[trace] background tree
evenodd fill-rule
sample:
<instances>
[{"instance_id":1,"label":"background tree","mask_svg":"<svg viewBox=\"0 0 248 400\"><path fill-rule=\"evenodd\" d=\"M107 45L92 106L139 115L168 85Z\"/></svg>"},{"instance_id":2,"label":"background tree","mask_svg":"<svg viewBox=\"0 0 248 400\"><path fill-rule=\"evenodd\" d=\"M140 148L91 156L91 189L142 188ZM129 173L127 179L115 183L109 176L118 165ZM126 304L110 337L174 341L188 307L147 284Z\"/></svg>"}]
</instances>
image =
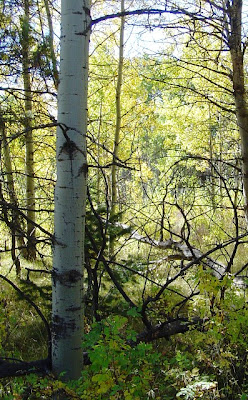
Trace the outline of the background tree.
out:
<instances>
[{"instance_id":1,"label":"background tree","mask_svg":"<svg viewBox=\"0 0 248 400\"><path fill-rule=\"evenodd\" d=\"M34 150L32 124L33 115L32 96L31 80L30 67L30 47L31 43L30 26L30 7L29 0L24 0L23 6L24 14L21 18L21 26L20 39L22 60L23 78L25 98L24 103L25 105L24 110L25 114L24 119L25 136L26 156L25 162L26 166L26 191L27 213L27 257L30 259L35 259L36 254L35 247L35 227L32 221L35 222L35 182L34 178L35 174L34 169Z\"/></svg>"},{"instance_id":2,"label":"background tree","mask_svg":"<svg viewBox=\"0 0 248 400\"><path fill-rule=\"evenodd\" d=\"M7 31L2 27L1 33L2 41L5 51L2 55L3 61L1 67L2 79L4 80L1 101L6 134L5 148L9 146L9 150L12 172L12 177L15 182L15 190L19 205L25 212L24 216L19 216L22 220L22 241L19 245L22 255L28 258L26 247L32 240L32 252L39 242L40 238L32 238L31 234L36 228L36 234L41 235L36 225L48 220L41 215L41 209L51 212L52 196L52 191L54 187L53 148L54 144L53 133L54 118L49 114L55 105L50 100L49 112L45 96L55 95L52 91L52 83L50 77L49 66L46 62L46 39L42 33L45 19L44 8L36 12L35 4L10 2L4 2L1 7L5 15L5 19L9 21L9 27ZM32 193L27 196L22 189L27 185L23 182L28 174L27 181L31 185ZM24 153L26 135L29 143L27 154ZM36 162L39 166L34 172L34 152L36 157ZM35 194L40 199L36 206L33 202ZM25 165L28 158L29 171L27 175ZM25 198L31 199L28 208ZM11 15L16 15L16 20L11 19ZM30 228L28 234L25 226ZM38 129L42 125L43 131ZM30 209L31 216L26 209ZM35 133L35 142L32 138ZM51 226L53 221L47 223ZM24 74L26 90L24 86ZM34 29L35 23L38 28ZM23 72L21 77L19 71ZM40 246L38 252L42 251ZM2 189L5 190L5 183Z\"/></svg>"},{"instance_id":3,"label":"background tree","mask_svg":"<svg viewBox=\"0 0 248 400\"><path fill-rule=\"evenodd\" d=\"M118 71L117 75L116 92L116 113L115 134L113 152L113 163L111 171L111 217L115 216L117 209L117 178L116 163L118 159L119 149L120 144L121 116L122 111L121 108L121 90L122 86L123 64L124 40L124 26L125 22L124 17L121 17L120 35L119 50ZM121 0L121 12L125 12L125 4L124 0Z\"/></svg>"}]
</instances>

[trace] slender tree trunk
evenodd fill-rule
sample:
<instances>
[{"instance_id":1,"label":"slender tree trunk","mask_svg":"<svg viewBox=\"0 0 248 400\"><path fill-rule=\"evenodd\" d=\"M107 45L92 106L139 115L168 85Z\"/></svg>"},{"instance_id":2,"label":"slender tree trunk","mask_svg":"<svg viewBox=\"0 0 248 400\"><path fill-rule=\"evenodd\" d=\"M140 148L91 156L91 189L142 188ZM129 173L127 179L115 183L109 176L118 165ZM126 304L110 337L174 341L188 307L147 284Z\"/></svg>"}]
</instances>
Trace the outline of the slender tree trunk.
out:
<instances>
[{"instance_id":1,"label":"slender tree trunk","mask_svg":"<svg viewBox=\"0 0 248 400\"><path fill-rule=\"evenodd\" d=\"M88 61L90 10L89 0L61 0L61 21L60 80L58 94L57 162L57 181L55 191L55 235L53 277L52 343L52 365L54 373L59 374L65 372L65 379L78 379L81 373L83 360L82 344L83 332L83 313L84 309L83 298L84 241L85 211L87 169L86 151L87 107Z\"/></svg>"},{"instance_id":2,"label":"slender tree trunk","mask_svg":"<svg viewBox=\"0 0 248 400\"><path fill-rule=\"evenodd\" d=\"M97 160L100 166L100 137L102 125L102 99L101 101L99 113L99 121L97 139ZM101 181L101 176L102 170L101 172L100 168L97 168L97 201L99 205L101 202L101 198L102 196L100 191Z\"/></svg>"},{"instance_id":3,"label":"slender tree trunk","mask_svg":"<svg viewBox=\"0 0 248 400\"><path fill-rule=\"evenodd\" d=\"M32 260L36 258L35 239L35 227L31 221L35 222L35 198L34 167L34 150L32 126L32 93L31 88L30 65L29 59L30 57L30 7L29 0L24 0L24 14L22 24L22 35L21 39L22 49L22 59L23 77L25 97L25 114L24 125L26 132L25 136L26 146L26 159L25 163L26 171L26 199L27 215L28 219L27 224L27 258Z\"/></svg>"},{"instance_id":4,"label":"slender tree trunk","mask_svg":"<svg viewBox=\"0 0 248 400\"><path fill-rule=\"evenodd\" d=\"M233 88L238 126L240 134L241 142L242 170L242 175L244 199L244 206L246 218L248 221L248 113L247 96L245 88L244 71L244 53L242 43L242 0L232 0L227 11L228 12L230 28L229 37L229 44L231 55L233 74Z\"/></svg>"},{"instance_id":5,"label":"slender tree trunk","mask_svg":"<svg viewBox=\"0 0 248 400\"><path fill-rule=\"evenodd\" d=\"M114 217L117 211L117 168L116 163L118 159L119 151L120 140L121 122L122 117L121 114L121 95L123 75L123 64L124 42L124 30L125 18L121 16L119 49L118 72L116 90L116 115L115 134L113 150L113 156L111 174L111 209L110 218ZM110 238L110 255L112 255L114 251L114 238ZM124 12L125 8L125 0L121 0L121 12Z\"/></svg>"},{"instance_id":6,"label":"slender tree trunk","mask_svg":"<svg viewBox=\"0 0 248 400\"><path fill-rule=\"evenodd\" d=\"M16 239L22 255L26 256L26 250L23 233L23 224L19 215L18 212L19 205L18 200L16 193L14 181L13 176L13 172L11 158L9 146L6 136L5 127L5 122L4 122L1 110L0 111L0 130L1 140L3 152L3 156L4 166L6 174L7 184L8 193L10 201L14 207L12 211L12 222L10 227L12 238L12 247L11 251L13 263L15 264L16 268L16 272L18 276L20 275L21 267L19 258L16 254Z\"/></svg>"},{"instance_id":7,"label":"slender tree trunk","mask_svg":"<svg viewBox=\"0 0 248 400\"><path fill-rule=\"evenodd\" d=\"M214 173L213 161L214 157L214 141L212 129L211 120L211 108L209 103L209 123L210 121L209 128L209 149L210 169L210 193L213 209L215 209L216 208L215 195Z\"/></svg>"},{"instance_id":8,"label":"slender tree trunk","mask_svg":"<svg viewBox=\"0 0 248 400\"><path fill-rule=\"evenodd\" d=\"M125 23L124 17L121 17L120 36L119 54L118 69L118 73L116 89L116 117L115 132L115 136L113 150L113 162L111 174L112 176L112 188L111 211L112 216L116 213L117 205L117 171L116 162L118 157L119 151L120 138L121 122L121 94L123 75L123 63L124 41L124 21ZM124 0L121 0L121 12L124 12Z\"/></svg>"},{"instance_id":9,"label":"slender tree trunk","mask_svg":"<svg viewBox=\"0 0 248 400\"><path fill-rule=\"evenodd\" d=\"M52 19L49 5L48 0L44 0L48 24L49 32L49 38L48 36L49 41L50 55L52 63L53 78L54 84L56 89L58 89L59 77L59 75L57 67L57 62L54 47L54 35Z\"/></svg>"}]
</instances>

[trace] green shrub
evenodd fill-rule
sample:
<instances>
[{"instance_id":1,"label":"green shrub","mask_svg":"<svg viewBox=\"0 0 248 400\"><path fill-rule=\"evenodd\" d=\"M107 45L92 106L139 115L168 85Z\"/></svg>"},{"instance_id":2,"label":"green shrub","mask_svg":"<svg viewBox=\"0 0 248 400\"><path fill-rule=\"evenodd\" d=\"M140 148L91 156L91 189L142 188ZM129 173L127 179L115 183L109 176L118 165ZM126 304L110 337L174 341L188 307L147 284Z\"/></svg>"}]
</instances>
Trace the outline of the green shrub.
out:
<instances>
[{"instance_id":1,"label":"green shrub","mask_svg":"<svg viewBox=\"0 0 248 400\"><path fill-rule=\"evenodd\" d=\"M91 331L87 336L87 340L84 344L84 348L89 351L89 356L91 361L91 365L87 366L82 373L81 386L78 390L82 399L122 399L131 400L147 398L154 392L159 390L156 386L156 369L161 357L159 353L152 351L152 344L140 343L133 348L129 343L130 340L135 339L134 331L127 329L128 321L126 317L115 316L94 324Z\"/></svg>"}]
</instances>

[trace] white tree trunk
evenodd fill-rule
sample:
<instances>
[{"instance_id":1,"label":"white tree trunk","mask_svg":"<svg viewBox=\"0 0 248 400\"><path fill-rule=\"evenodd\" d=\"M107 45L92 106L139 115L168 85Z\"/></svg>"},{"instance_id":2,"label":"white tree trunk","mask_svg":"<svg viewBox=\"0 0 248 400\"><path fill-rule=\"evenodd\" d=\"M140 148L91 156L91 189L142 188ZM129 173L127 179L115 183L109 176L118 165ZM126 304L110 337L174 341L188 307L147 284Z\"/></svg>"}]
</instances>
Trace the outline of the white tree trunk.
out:
<instances>
[{"instance_id":1,"label":"white tree trunk","mask_svg":"<svg viewBox=\"0 0 248 400\"><path fill-rule=\"evenodd\" d=\"M90 11L90 5L88 0L61 0L61 39L60 80L58 94L58 118L57 141L57 180L55 192L55 233L53 281L52 342L52 361L53 371L57 374L66 371L65 379L77 379L81 373L83 361L82 343L83 331L83 284L85 207L87 170L86 153L87 103L88 61Z\"/></svg>"}]
</instances>

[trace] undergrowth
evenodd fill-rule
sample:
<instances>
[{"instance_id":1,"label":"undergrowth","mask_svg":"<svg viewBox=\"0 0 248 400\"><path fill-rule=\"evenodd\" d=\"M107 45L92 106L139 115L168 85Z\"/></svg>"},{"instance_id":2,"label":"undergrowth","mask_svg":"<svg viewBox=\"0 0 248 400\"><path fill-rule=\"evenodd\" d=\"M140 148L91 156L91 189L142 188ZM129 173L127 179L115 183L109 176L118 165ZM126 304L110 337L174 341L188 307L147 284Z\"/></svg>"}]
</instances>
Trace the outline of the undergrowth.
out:
<instances>
[{"instance_id":1,"label":"undergrowth","mask_svg":"<svg viewBox=\"0 0 248 400\"><path fill-rule=\"evenodd\" d=\"M88 352L91 363L82 370L82 376L76 381L64 383L62 377L58 380L52 375L43 376L31 375L15 378L2 379L0 383L0 398L8 400L19 400L52 399L56 396L70 399L129 400L155 399L172 400L224 399L231 400L248 400L248 372L247 368L248 320L245 299L241 292L235 291L230 288L226 292L225 301L216 305L215 314L209 315L206 300L201 296L188 312L197 309L201 316L208 315L204 328L177 335L169 340L161 340L156 342L135 344L136 332L143 329L138 310L123 308L123 313L112 314L90 325L86 323L86 331L83 350ZM33 360L47 357L47 338L45 328L32 307L25 301L5 282L1 282L0 307L0 356L24 360ZM13 270L9 272L8 260L2 267L2 274L7 276L17 284L40 308L49 321L50 315L50 299L51 295L50 278L35 273L30 280L16 278ZM214 294L215 283L212 279L211 284L205 286L205 299ZM168 307L168 299L164 299ZM158 305L159 310L164 303Z\"/></svg>"}]
</instances>

